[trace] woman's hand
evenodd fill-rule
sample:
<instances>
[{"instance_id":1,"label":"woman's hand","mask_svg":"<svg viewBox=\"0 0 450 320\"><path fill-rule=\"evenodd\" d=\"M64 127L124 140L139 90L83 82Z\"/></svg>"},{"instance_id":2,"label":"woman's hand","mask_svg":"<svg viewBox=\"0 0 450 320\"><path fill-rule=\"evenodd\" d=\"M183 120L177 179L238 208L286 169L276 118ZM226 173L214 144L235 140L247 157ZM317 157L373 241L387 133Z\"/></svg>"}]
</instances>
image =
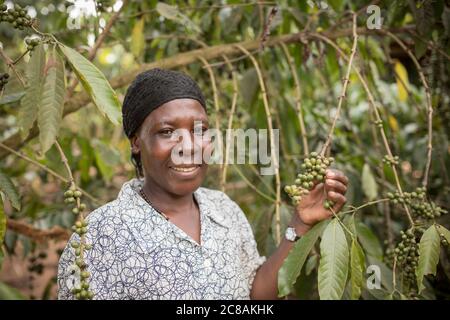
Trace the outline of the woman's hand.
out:
<instances>
[{"instance_id":1,"label":"woman's hand","mask_svg":"<svg viewBox=\"0 0 450 320\"><path fill-rule=\"evenodd\" d=\"M328 218L333 215L332 211L324 208L324 201L327 199L333 201L334 203L333 209L335 213L339 212L347 201L345 196L346 190L347 192L348 179L341 171L334 169L327 169L325 179L325 183L316 184L313 188L307 195L303 196L301 201L296 207L294 216L291 225L295 227L299 235L303 235L317 223Z\"/></svg>"}]
</instances>

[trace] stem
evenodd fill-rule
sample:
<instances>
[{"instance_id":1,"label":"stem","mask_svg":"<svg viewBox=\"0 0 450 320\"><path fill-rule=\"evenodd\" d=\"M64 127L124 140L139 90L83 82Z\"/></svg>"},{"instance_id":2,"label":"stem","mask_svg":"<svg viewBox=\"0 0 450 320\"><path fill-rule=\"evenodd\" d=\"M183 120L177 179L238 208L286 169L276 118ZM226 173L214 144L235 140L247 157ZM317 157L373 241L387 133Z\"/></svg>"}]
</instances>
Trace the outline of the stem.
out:
<instances>
[{"instance_id":1,"label":"stem","mask_svg":"<svg viewBox=\"0 0 450 320\"><path fill-rule=\"evenodd\" d=\"M233 91L232 103L229 117L228 121L226 137L225 158L222 174L221 189L223 191L225 191L226 180L227 174L227 170L229 158L229 152L230 142L231 136L229 136L228 132L231 132L233 122L233 118L236 110L238 94L238 85L236 73L231 63L226 55L222 55L232 75Z\"/></svg>"},{"instance_id":2,"label":"stem","mask_svg":"<svg viewBox=\"0 0 450 320\"><path fill-rule=\"evenodd\" d=\"M56 172L44 165L27 156L20 152L16 151L12 149L0 142L0 147L1 147L7 150L18 157L21 158L30 163L37 166L60 180L65 183L69 183L70 181ZM101 204L101 201L93 196L89 193L81 188L78 188L83 194L95 203L99 205Z\"/></svg>"},{"instance_id":3,"label":"stem","mask_svg":"<svg viewBox=\"0 0 450 320\"><path fill-rule=\"evenodd\" d=\"M208 72L211 82L212 89L213 93L214 103L216 115L215 116L215 126L218 133L219 133L218 146L219 151L222 156L222 160L223 160L223 142L220 136L220 109L218 93L215 76L213 71L211 67L209 65L207 60L201 56L197 58L202 61ZM220 170L223 175L223 168L224 166L223 161L220 165ZM220 180L223 180L223 176L222 179Z\"/></svg>"},{"instance_id":4,"label":"stem","mask_svg":"<svg viewBox=\"0 0 450 320\"><path fill-rule=\"evenodd\" d=\"M351 54L349 60L346 75L344 79L343 87L340 95L338 99L338 105L335 117L334 117L332 125L329 131L329 133L325 143L322 148L320 155L323 157L331 142L331 140L336 123L339 116L343 101L345 97L347 88L349 81L350 74L352 67L353 60L356 53L357 43L358 38L357 29L357 23L356 21L357 15L353 13L353 45L351 50Z\"/></svg>"},{"instance_id":5,"label":"stem","mask_svg":"<svg viewBox=\"0 0 450 320\"><path fill-rule=\"evenodd\" d=\"M138 73L157 67L162 67L170 69L185 66L198 60L198 56L201 55L206 59L210 60L221 56L225 54L231 56L241 53L234 43L212 46L207 48L188 51L164 59L141 65L135 69L127 72L111 79L110 84L113 89L117 89L127 85L135 78ZM267 41L266 47L273 47L281 43L295 43L302 39L304 40L313 38L312 34L307 32L297 32L299 33L287 34L273 37ZM65 106L63 116L65 116L87 106L90 100L90 95L84 92L72 97ZM5 144L14 149L18 149L40 133L36 125L31 131L25 142L21 137L19 132L4 140ZM352 32L348 28L330 33L323 33L323 35L331 39L346 37ZM257 49L260 41L254 40L236 43L241 45L245 48L250 51ZM390 29L394 32L401 33L408 32L413 26L406 26L406 27ZM357 28L358 34L374 34L376 31L365 28ZM5 152L0 152L0 160L9 153Z\"/></svg>"},{"instance_id":6,"label":"stem","mask_svg":"<svg viewBox=\"0 0 450 320\"><path fill-rule=\"evenodd\" d=\"M263 51L264 50L266 41L270 34L270 27L272 23L273 18L274 18L278 11L278 7L276 6L271 9L271 10L266 24L265 24L261 38L260 47L259 46L259 51Z\"/></svg>"},{"instance_id":7,"label":"stem","mask_svg":"<svg viewBox=\"0 0 450 320\"><path fill-rule=\"evenodd\" d=\"M294 64L294 61L287 47L284 43L279 43L286 57L292 75L294 80L296 96L295 99L296 105L296 109L300 126L300 130L302 138L304 155L307 156L309 153L309 149L307 139L306 131L303 117L303 113L301 101L301 95L302 97L300 83Z\"/></svg>"},{"instance_id":8,"label":"stem","mask_svg":"<svg viewBox=\"0 0 450 320\"><path fill-rule=\"evenodd\" d=\"M233 166L237 172L240 177L247 183L247 185L261 196L267 200L271 202L276 202L276 199L273 198L259 190L254 184L250 182L240 170L241 169L238 169L237 165L233 164Z\"/></svg>"},{"instance_id":9,"label":"stem","mask_svg":"<svg viewBox=\"0 0 450 320\"><path fill-rule=\"evenodd\" d=\"M365 90L369 101L369 105L373 110L376 116L376 120L381 120L375 101L371 92L365 80L356 66L353 66L353 68ZM349 59L337 45L330 39L320 34L315 33L313 36L318 38L332 46L345 60L349 61ZM393 156L383 128L380 128L380 132L386 151L391 158ZM397 188L400 194L403 195L403 193L397 171L394 165L392 168ZM411 226L414 226L414 222L408 208L405 202L403 205Z\"/></svg>"},{"instance_id":10,"label":"stem","mask_svg":"<svg viewBox=\"0 0 450 320\"><path fill-rule=\"evenodd\" d=\"M240 45L235 46L249 57L253 64L257 73L262 93L263 101L264 104L267 122L270 137L271 153L271 159L275 169L276 196L275 210L276 228L275 232L276 236L277 245L281 242L280 217L281 190L281 184L279 170L279 164L274 152L275 141L272 123L272 118L268 100L267 93L265 85L259 65L254 56L246 49Z\"/></svg>"},{"instance_id":11,"label":"stem","mask_svg":"<svg viewBox=\"0 0 450 320\"><path fill-rule=\"evenodd\" d=\"M1 45L0 48L0 54L9 68L12 70L20 82L23 87L25 88L26 86L25 82L20 74L16 69L13 61L7 56L2 47Z\"/></svg>"},{"instance_id":12,"label":"stem","mask_svg":"<svg viewBox=\"0 0 450 320\"><path fill-rule=\"evenodd\" d=\"M389 199L385 198L383 199L376 200L369 202L368 202L358 207L353 207L353 209L346 211L342 212L342 214L345 214L355 212L365 207L382 202L389 201Z\"/></svg>"},{"instance_id":13,"label":"stem","mask_svg":"<svg viewBox=\"0 0 450 320\"><path fill-rule=\"evenodd\" d=\"M395 35L390 32L391 31L379 30L383 33L387 35L400 45L401 48L406 52L413 62L416 67L420 77L421 82L422 82L425 89L427 109L428 113L428 132L427 155L427 159L424 172L424 176L422 184L427 189L429 173L431 165L432 147L432 115L433 113L430 89L423 71L422 68L414 55L408 47Z\"/></svg>"}]
</instances>

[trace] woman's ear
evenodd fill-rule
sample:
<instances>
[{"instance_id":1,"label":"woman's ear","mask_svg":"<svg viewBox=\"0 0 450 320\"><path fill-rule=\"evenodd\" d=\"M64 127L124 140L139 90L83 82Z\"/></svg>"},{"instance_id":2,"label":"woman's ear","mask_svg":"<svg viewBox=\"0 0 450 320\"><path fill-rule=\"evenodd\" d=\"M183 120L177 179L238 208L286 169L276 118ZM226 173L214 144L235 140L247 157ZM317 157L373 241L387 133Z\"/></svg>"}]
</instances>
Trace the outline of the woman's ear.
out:
<instances>
[{"instance_id":1,"label":"woman's ear","mask_svg":"<svg viewBox=\"0 0 450 320\"><path fill-rule=\"evenodd\" d=\"M140 153L140 140L137 135L135 135L131 138L130 143L131 141L131 151L133 154L137 154Z\"/></svg>"}]
</instances>

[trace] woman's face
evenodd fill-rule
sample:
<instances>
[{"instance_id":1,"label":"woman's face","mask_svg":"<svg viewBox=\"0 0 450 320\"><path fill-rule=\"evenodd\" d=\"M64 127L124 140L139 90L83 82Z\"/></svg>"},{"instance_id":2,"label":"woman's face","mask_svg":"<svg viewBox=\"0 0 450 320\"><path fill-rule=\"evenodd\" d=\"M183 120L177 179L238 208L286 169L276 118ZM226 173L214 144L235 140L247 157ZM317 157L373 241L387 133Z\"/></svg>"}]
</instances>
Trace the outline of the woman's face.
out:
<instances>
[{"instance_id":1,"label":"woman's face","mask_svg":"<svg viewBox=\"0 0 450 320\"><path fill-rule=\"evenodd\" d=\"M157 186L167 192L180 196L192 193L200 186L206 175L207 165L203 159L203 153L209 154L211 149L211 139L206 131L209 127L207 115L201 104L196 99L174 99L157 108L149 114L131 141L133 153L139 152L142 164L146 182L153 186Z\"/></svg>"}]
</instances>

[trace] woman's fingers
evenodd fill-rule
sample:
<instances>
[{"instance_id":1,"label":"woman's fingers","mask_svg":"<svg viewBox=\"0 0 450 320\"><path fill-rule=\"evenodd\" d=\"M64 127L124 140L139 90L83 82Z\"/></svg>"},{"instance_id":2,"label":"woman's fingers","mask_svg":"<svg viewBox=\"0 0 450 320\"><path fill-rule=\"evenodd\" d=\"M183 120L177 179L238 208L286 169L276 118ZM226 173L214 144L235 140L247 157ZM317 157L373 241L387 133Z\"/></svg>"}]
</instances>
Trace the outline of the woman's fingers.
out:
<instances>
[{"instance_id":1,"label":"woman's fingers","mask_svg":"<svg viewBox=\"0 0 450 320\"><path fill-rule=\"evenodd\" d=\"M347 198L343 195L339 193L332 191L328 191L327 196L328 194L328 199L334 202L335 206L334 205L333 210L337 212L337 211L341 210L341 209L347 201Z\"/></svg>"},{"instance_id":2,"label":"woman's fingers","mask_svg":"<svg viewBox=\"0 0 450 320\"><path fill-rule=\"evenodd\" d=\"M341 182L337 180L331 179L326 179L326 185L328 190L330 190L338 192L342 194L345 194L347 190L347 187Z\"/></svg>"},{"instance_id":3,"label":"woman's fingers","mask_svg":"<svg viewBox=\"0 0 450 320\"><path fill-rule=\"evenodd\" d=\"M335 169L327 169L326 174L326 178L329 179L337 180L346 185L348 184L348 179L344 174L344 173L339 170Z\"/></svg>"}]
</instances>

